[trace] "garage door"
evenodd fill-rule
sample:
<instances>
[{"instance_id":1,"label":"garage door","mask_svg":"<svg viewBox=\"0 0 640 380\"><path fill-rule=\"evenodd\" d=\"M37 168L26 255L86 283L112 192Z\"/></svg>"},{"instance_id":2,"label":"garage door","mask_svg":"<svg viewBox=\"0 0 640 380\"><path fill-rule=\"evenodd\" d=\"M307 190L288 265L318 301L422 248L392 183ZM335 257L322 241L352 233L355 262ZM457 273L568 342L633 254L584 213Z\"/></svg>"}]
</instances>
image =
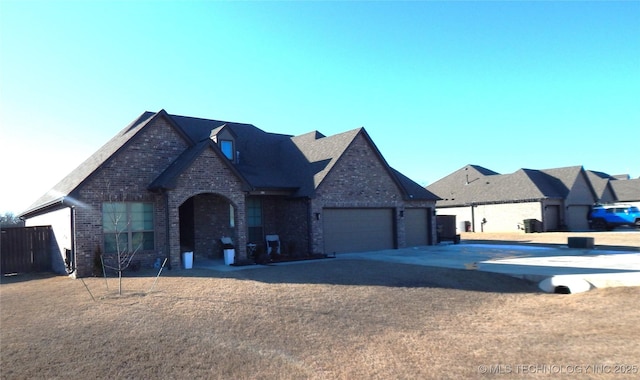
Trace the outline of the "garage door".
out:
<instances>
[{"instance_id":1,"label":"garage door","mask_svg":"<svg viewBox=\"0 0 640 380\"><path fill-rule=\"evenodd\" d=\"M560 224L560 211L559 206L555 205L544 206L546 210L545 213L545 217L544 222L546 231L555 231L559 230Z\"/></svg>"},{"instance_id":2,"label":"garage door","mask_svg":"<svg viewBox=\"0 0 640 380\"><path fill-rule=\"evenodd\" d=\"M406 243L407 247L428 245L429 240L428 237L428 209L405 209L404 214L406 238Z\"/></svg>"},{"instance_id":3,"label":"garage door","mask_svg":"<svg viewBox=\"0 0 640 380\"><path fill-rule=\"evenodd\" d=\"M324 246L325 253L329 254L334 253L373 251L394 248L394 232L393 209L323 209Z\"/></svg>"},{"instance_id":4,"label":"garage door","mask_svg":"<svg viewBox=\"0 0 640 380\"><path fill-rule=\"evenodd\" d=\"M581 231L588 230L589 226L587 216L590 210L590 206L570 205L566 212L566 220L570 231Z\"/></svg>"}]
</instances>

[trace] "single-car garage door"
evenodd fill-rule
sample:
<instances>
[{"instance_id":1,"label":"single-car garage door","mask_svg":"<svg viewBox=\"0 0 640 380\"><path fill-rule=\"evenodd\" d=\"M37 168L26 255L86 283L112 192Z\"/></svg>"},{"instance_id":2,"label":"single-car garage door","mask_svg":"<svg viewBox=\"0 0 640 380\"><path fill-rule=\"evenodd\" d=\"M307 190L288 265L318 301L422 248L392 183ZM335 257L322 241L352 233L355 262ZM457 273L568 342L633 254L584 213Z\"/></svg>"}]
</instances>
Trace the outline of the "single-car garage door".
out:
<instances>
[{"instance_id":1,"label":"single-car garage door","mask_svg":"<svg viewBox=\"0 0 640 380\"><path fill-rule=\"evenodd\" d=\"M404 217L406 237L406 246L410 247L428 245L429 243L428 234L429 230L428 225L428 208L418 208L414 209L404 209Z\"/></svg>"},{"instance_id":2,"label":"single-car garage door","mask_svg":"<svg viewBox=\"0 0 640 380\"><path fill-rule=\"evenodd\" d=\"M324 208L323 213L324 245L325 253L329 254L334 253L371 251L395 248L394 232L393 209L334 209Z\"/></svg>"},{"instance_id":3,"label":"single-car garage door","mask_svg":"<svg viewBox=\"0 0 640 380\"><path fill-rule=\"evenodd\" d=\"M574 205L570 205L566 212L566 219L569 230L574 231L581 231L588 230L589 226L587 217L590 210L590 206Z\"/></svg>"}]
</instances>

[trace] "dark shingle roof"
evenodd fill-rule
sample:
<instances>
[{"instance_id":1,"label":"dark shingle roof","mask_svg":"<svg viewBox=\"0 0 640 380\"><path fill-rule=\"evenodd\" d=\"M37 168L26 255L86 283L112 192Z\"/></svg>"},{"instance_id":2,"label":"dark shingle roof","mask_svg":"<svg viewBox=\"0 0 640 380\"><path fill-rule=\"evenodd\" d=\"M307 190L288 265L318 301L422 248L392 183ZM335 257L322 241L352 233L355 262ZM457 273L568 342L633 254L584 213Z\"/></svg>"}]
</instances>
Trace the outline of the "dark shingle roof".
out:
<instances>
[{"instance_id":1,"label":"dark shingle roof","mask_svg":"<svg viewBox=\"0 0 640 380\"><path fill-rule=\"evenodd\" d=\"M478 203L500 203L530 201L548 198L565 198L580 172L582 167L575 167L546 170L521 169L513 173L502 175L475 165L468 165L427 187L428 190L443 199L438 202L438 206L457 206Z\"/></svg>"},{"instance_id":2,"label":"dark shingle roof","mask_svg":"<svg viewBox=\"0 0 640 380\"><path fill-rule=\"evenodd\" d=\"M585 170L586 174L589 181L595 193L596 193L597 199L602 199L605 195L607 189L611 178L608 174L594 171L590 170Z\"/></svg>"},{"instance_id":3,"label":"dark shingle roof","mask_svg":"<svg viewBox=\"0 0 640 380\"><path fill-rule=\"evenodd\" d=\"M102 165L116 152L121 148L138 132L154 118L159 114L151 112L145 112L133 122L123 129L87 159L29 207L21 216L27 215L32 211L47 205L58 202L62 202L66 197L70 196L75 189Z\"/></svg>"},{"instance_id":4,"label":"dark shingle roof","mask_svg":"<svg viewBox=\"0 0 640 380\"><path fill-rule=\"evenodd\" d=\"M610 181L612 187L618 201L623 202L636 202L640 201L640 178L636 179L614 179Z\"/></svg>"},{"instance_id":5,"label":"dark shingle roof","mask_svg":"<svg viewBox=\"0 0 640 380\"><path fill-rule=\"evenodd\" d=\"M408 196L412 200L423 200L436 201L440 199L439 197L426 189L425 188L396 170L392 169L395 175L398 179L401 185Z\"/></svg>"},{"instance_id":6,"label":"dark shingle roof","mask_svg":"<svg viewBox=\"0 0 640 380\"><path fill-rule=\"evenodd\" d=\"M302 176L305 180L301 185L297 195L302 196L310 196L321 183L351 143L362 130L361 128L326 137L316 131L290 139L301 156L296 167L295 172Z\"/></svg>"},{"instance_id":7,"label":"dark shingle roof","mask_svg":"<svg viewBox=\"0 0 640 380\"><path fill-rule=\"evenodd\" d=\"M437 200L436 196L401 174L389 167L363 128L353 130L327 137L316 131L298 136L268 133L250 124L204 119L168 114L162 109L159 113L146 112L120 132L22 214L24 216L36 211L49 204L65 200L88 178L102 165L131 140L133 136L157 117L164 117L190 146L162 173L149 185L149 189L172 188L178 175L205 149L209 148L221 154L216 145L211 142L211 136L223 128L228 128L235 137L238 162L230 167L247 186L254 189L269 189L288 190L293 196L304 197L312 196L327 174L357 136L362 134L368 140L401 190L405 191L407 199L422 199Z\"/></svg>"}]
</instances>

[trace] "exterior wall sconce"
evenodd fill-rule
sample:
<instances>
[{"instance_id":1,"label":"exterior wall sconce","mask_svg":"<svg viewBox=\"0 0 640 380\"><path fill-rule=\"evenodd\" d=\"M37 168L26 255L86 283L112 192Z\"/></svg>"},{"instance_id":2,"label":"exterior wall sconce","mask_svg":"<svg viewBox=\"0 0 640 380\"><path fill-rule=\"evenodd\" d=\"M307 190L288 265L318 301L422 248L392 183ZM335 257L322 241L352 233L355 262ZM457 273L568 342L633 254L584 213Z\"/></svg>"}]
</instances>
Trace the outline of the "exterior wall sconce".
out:
<instances>
[{"instance_id":1,"label":"exterior wall sconce","mask_svg":"<svg viewBox=\"0 0 640 380\"><path fill-rule=\"evenodd\" d=\"M399 213L399 217L402 218L404 217L404 210L400 210Z\"/></svg>"},{"instance_id":2,"label":"exterior wall sconce","mask_svg":"<svg viewBox=\"0 0 640 380\"><path fill-rule=\"evenodd\" d=\"M318 221L320 220L320 214L321 213L318 212L314 213L315 217L315 220Z\"/></svg>"}]
</instances>

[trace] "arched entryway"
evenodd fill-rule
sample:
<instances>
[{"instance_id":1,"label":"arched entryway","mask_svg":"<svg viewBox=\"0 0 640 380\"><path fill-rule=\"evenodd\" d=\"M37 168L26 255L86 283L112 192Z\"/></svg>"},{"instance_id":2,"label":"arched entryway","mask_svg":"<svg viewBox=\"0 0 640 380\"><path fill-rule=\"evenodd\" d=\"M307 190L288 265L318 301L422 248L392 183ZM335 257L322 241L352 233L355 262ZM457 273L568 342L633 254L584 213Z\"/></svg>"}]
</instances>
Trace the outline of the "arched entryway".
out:
<instances>
[{"instance_id":1,"label":"arched entryway","mask_svg":"<svg viewBox=\"0 0 640 380\"><path fill-rule=\"evenodd\" d=\"M221 195L212 193L201 193L189 198L179 206L180 252L193 251L196 258L216 259L222 258L223 252L220 238L224 236L231 237L236 243L236 209L229 199Z\"/></svg>"}]
</instances>

